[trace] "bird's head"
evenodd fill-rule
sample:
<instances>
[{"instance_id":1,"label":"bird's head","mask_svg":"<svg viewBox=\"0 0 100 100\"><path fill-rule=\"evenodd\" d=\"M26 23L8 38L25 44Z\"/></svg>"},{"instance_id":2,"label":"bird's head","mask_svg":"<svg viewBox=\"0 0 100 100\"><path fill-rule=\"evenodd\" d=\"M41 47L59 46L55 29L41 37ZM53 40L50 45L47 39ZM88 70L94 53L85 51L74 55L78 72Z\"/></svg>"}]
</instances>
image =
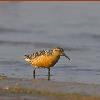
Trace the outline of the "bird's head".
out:
<instances>
[{"instance_id":1,"label":"bird's head","mask_svg":"<svg viewBox=\"0 0 100 100\"><path fill-rule=\"evenodd\" d=\"M61 56L65 56L66 58L70 60L70 59L65 53L63 48L58 47L53 49L53 53Z\"/></svg>"},{"instance_id":2,"label":"bird's head","mask_svg":"<svg viewBox=\"0 0 100 100\"><path fill-rule=\"evenodd\" d=\"M24 58L26 62L30 63L31 60L29 55L24 55Z\"/></svg>"}]
</instances>

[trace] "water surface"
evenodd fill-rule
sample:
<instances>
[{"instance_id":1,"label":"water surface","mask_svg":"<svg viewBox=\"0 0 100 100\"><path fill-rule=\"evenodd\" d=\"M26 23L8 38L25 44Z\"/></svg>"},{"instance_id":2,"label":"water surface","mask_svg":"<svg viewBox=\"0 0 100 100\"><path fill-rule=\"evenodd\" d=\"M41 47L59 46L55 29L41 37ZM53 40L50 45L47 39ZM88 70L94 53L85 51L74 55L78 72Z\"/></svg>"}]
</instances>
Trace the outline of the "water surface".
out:
<instances>
[{"instance_id":1,"label":"water surface","mask_svg":"<svg viewBox=\"0 0 100 100\"><path fill-rule=\"evenodd\" d=\"M54 47L59 46L63 47L68 56L71 58L71 62L67 61L64 57L61 57L61 58L57 64L52 68L51 75L52 73L51 79L56 81L75 82L92 83L96 83L100 84L100 4L92 3L27 3L22 3L16 2L18 3L0 4L0 74L4 74L10 77L17 77L32 78L32 69L33 69L30 65L26 64L23 58L24 55L28 53L32 53L34 51L42 49L46 49ZM37 69L37 78L47 78L47 70L45 69Z\"/></svg>"}]
</instances>

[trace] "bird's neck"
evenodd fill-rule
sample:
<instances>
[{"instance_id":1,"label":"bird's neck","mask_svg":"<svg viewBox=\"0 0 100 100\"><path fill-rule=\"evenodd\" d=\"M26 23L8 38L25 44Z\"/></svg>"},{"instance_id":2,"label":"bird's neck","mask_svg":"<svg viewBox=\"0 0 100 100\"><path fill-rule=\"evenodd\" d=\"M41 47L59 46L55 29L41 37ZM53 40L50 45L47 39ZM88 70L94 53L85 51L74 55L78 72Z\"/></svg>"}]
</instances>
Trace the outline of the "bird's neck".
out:
<instances>
[{"instance_id":1,"label":"bird's neck","mask_svg":"<svg viewBox=\"0 0 100 100\"><path fill-rule=\"evenodd\" d=\"M60 56L60 55L56 53L53 54L54 58L58 58L59 60Z\"/></svg>"}]
</instances>

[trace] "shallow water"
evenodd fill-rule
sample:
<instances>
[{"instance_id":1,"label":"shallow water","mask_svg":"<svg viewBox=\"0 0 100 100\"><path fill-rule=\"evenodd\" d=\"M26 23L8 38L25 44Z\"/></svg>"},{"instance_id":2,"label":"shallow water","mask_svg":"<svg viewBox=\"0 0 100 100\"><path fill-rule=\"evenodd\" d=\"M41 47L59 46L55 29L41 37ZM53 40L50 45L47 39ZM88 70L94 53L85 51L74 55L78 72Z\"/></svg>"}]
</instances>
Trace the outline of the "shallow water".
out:
<instances>
[{"instance_id":1,"label":"shallow water","mask_svg":"<svg viewBox=\"0 0 100 100\"><path fill-rule=\"evenodd\" d=\"M11 2L8 4L0 4L0 74L4 74L11 77L19 77L32 78L32 69L33 69L30 65L26 64L23 58L24 55L28 53L32 53L34 51L42 49L46 49L58 46L60 46L64 48L66 53L71 58L71 62L67 61L64 57L61 57L61 58L57 64L52 68L51 75L52 73L51 79L57 81L68 81L88 83L100 83L100 29L100 4L92 3L59 3L26 3L18 3L20 2L12 3ZM47 70L45 69L37 69L37 78L47 78Z\"/></svg>"}]
</instances>

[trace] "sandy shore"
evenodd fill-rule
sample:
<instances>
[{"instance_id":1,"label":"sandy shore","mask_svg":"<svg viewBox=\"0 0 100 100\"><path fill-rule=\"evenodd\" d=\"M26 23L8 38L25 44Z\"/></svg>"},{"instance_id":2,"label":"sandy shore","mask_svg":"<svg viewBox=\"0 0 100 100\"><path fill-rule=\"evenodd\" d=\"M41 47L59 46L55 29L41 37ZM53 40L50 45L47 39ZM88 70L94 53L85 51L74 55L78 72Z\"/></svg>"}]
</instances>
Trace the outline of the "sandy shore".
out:
<instances>
[{"instance_id":1,"label":"sandy shore","mask_svg":"<svg viewBox=\"0 0 100 100\"><path fill-rule=\"evenodd\" d=\"M17 99L22 100L52 100L50 99L55 100L100 100L100 85L94 84L86 84L80 83L64 82L57 82L50 80L50 81L43 79L24 79L14 78L0 77L0 100L19 100Z\"/></svg>"}]
</instances>

